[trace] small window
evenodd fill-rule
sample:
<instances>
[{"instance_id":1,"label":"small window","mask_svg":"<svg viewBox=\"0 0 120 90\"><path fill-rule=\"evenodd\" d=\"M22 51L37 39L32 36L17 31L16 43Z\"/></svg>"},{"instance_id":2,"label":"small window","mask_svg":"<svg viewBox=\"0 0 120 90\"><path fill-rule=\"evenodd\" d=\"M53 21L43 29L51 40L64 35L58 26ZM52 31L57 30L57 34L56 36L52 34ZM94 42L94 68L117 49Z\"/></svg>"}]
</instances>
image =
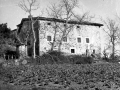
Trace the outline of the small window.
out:
<instances>
[{"instance_id":1,"label":"small window","mask_svg":"<svg viewBox=\"0 0 120 90\"><path fill-rule=\"evenodd\" d=\"M93 51L93 54L95 54L95 48Z\"/></svg>"},{"instance_id":2,"label":"small window","mask_svg":"<svg viewBox=\"0 0 120 90\"><path fill-rule=\"evenodd\" d=\"M75 53L75 49L71 49L71 53Z\"/></svg>"},{"instance_id":3,"label":"small window","mask_svg":"<svg viewBox=\"0 0 120 90\"><path fill-rule=\"evenodd\" d=\"M51 36L47 36L47 41L51 41Z\"/></svg>"},{"instance_id":4,"label":"small window","mask_svg":"<svg viewBox=\"0 0 120 90\"><path fill-rule=\"evenodd\" d=\"M66 27L66 24L64 24L64 27Z\"/></svg>"},{"instance_id":5,"label":"small window","mask_svg":"<svg viewBox=\"0 0 120 90\"><path fill-rule=\"evenodd\" d=\"M80 28L80 26L77 26L77 28Z\"/></svg>"},{"instance_id":6,"label":"small window","mask_svg":"<svg viewBox=\"0 0 120 90\"><path fill-rule=\"evenodd\" d=\"M86 38L86 43L89 43L89 38Z\"/></svg>"},{"instance_id":7,"label":"small window","mask_svg":"<svg viewBox=\"0 0 120 90\"><path fill-rule=\"evenodd\" d=\"M47 22L47 25L51 25L50 21L48 24Z\"/></svg>"},{"instance_id":8,"label":"small window","mask_svg":"<svg viewBox=\"0 0 120 90\"><path fill-rule=\"evenodd\" d=\"M80 43L81 43L81 38L77 38L77 42Z\"/></svg>"},{"instance_id":9,"label":"small window","mask_svg":"<svg viewBox=\"0 0 120 90\"><path fill-rule=\"evenodd\" d=\"M63 37L63 41L66 42L67 42L67 37Z\"/></svg>"}]
</instances>

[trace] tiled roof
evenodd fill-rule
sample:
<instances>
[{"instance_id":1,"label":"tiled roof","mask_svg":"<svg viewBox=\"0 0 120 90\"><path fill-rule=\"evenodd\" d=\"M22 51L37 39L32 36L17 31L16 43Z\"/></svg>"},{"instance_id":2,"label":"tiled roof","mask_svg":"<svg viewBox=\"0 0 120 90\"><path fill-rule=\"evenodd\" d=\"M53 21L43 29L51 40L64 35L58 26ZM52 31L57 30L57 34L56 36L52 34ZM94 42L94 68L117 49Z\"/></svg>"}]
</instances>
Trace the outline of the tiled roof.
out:
<instances>
[{"instance_id":1,"label":"tiled roof","mask_svg":"<svg viewBox=\"0 0 120 90\"><path fill-rule=\"evenodd\" d=\"M70 20L69 19L68 24L74 24L85 25L96 26L100 27L104 25L99 23L94 23L86 21L80 21L82 22L74 20ZM53 18L41 17L33 17L33 20L38 20L47 21L51 21L63 23L66 23L66 20ZM16 25L19 27L20 30L22 25L23 23L23 22L31 20L28 18L23 18L20 24Z\"/></svg>"}]
</instances>

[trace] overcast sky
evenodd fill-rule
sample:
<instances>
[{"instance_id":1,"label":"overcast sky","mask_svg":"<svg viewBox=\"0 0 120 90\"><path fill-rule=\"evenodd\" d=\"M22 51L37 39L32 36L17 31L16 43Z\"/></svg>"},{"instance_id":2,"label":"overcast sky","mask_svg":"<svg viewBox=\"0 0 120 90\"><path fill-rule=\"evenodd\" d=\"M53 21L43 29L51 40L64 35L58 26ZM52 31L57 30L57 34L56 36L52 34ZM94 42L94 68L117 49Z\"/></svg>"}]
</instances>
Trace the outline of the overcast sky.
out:
<instances>
[{"instance_id":1,"label":"overcast sky","mask_svg":"<svg viewBox=\"0 0 120 90\"><path fill-rule=\"evenodd\" d=\"M117 12L118 16L119 15L120 9L120 0L79 0L79 2L82 7L82 9L83 7L85 11L90 11L91 14L95 14L97 17L101 17L105 18L108 17L113 18ZM26 14L22 9L21 11L21 7L20 9L17 4L22 0L0 0L0 23L8 23L8 27L12 28L10 29L15 29L17 24L19 24L22 18L24 18L28 16L28 14ZM40 5L40 9L35 12L33 16L37 16L41 13L39 13L41 10L44 11L46 7L47 6L48 6L52 3L56 3L59 1L57 0L39 0ZM77 9L78 12L81 12L79 11L81 10Z\"/></svg>"}]
</instances>

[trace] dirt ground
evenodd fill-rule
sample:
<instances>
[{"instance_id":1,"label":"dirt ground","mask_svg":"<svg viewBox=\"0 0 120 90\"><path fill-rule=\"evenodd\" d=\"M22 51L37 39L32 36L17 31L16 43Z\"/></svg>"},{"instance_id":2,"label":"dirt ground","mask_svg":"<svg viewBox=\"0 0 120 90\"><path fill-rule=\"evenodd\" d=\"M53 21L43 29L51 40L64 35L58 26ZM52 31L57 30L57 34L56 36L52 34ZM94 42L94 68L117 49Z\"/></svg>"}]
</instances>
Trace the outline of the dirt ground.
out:
<instances>
[{"instance_id":1,"label":"dirt ground","mask_svg":"<svg viewBox=\"0 0 120 90\"><path fill-rule=\"evenodd\" d=\"M34 86L26 85L22 86L16 85L18 86L11 84L5 84L4 82L0 81L0 90L120 90L120 86L119 88L116 84L115 86L115 83L111 82L110 84L113 84L112 87L109 87L109 85L105 84L102 82L92 83L92 82L86 85L82 84L78 84L74 82L70 82L72 83L68 86L65 86L57 84L52 83L52 82L47 85L43 86L39 86L39 84L33 85Z\"/></svg>"}]
</instances>

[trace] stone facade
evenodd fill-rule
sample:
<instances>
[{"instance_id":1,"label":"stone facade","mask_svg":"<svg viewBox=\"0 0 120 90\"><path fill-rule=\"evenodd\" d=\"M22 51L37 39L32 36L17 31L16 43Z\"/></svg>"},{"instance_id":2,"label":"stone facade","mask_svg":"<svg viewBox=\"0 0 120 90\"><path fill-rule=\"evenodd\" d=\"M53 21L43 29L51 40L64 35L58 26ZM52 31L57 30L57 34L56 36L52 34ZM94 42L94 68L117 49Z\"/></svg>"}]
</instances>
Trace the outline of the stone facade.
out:
<instances>
[{"instance_id":1,"label":"stone facade","mask_svg":"<svg viewBox=\"0 0 120 90\"><path fill-rule=\"evenodd\" d=\"M100 28L95 26L79 25L74 25L72 29L68 35L67 36L66 40L65 40L62 42L61 51L69 54L85 54L87 49L89 54L93 53L94 50L97 53L101 53L101 41ZM41 53L44 52L46 52L51 49L51 42L53 42L54 32L53 25L54 27L54 22L44 21L39 21L40 26L39 29L39 37L40 45L39 45ZM61 37L61 32L59 32L60 31L58 27L58 31L56 36L56 40L54 50L58 50L58 43L60 42L58 42ZM50 23L50 25L47 24ZM50 41L49 39L50 37ZM62 27L62 24L61 25Z\"/></svg>"},{"instance_id":2,"label":"stone facade","mask_svg":"<svg viewBox=\"0 0 120 90\"><path fill-rule=\"evenodd\" d=\"M80 23L75 21L71 21L68 23L68 27L73 26L69 29L70 31L63 40L62 42L61 51L66 53L69 54L86 54L86 53L90 55L91 53L95 53L100 54L101 52L101 30L100 26L104 26L102 24L86 22ZM39 55L40 55L50 50L51 48L51 43L53 42L54 32L55 34L55 29L54 29L57 24L56 42L55 40L54 50L58 50L58 47L59 43L62 33L62 32L65 28L65 21L63 20L61 20L49 18L39 18L35 24L34 25L35 32L36 36L36 54ZM26 18L21 21L21 24L18 25L18 34L22 41L25 42L25 39L27 31L30 30L28 18ZM26 54L31 55L32 53L32 34L29 35L29 40L28 40L30 45L21 48L23 49L23 48L27 51ZM54 19L55 20L57 21L55 23Z\"/></svg>"}]
</instances>

